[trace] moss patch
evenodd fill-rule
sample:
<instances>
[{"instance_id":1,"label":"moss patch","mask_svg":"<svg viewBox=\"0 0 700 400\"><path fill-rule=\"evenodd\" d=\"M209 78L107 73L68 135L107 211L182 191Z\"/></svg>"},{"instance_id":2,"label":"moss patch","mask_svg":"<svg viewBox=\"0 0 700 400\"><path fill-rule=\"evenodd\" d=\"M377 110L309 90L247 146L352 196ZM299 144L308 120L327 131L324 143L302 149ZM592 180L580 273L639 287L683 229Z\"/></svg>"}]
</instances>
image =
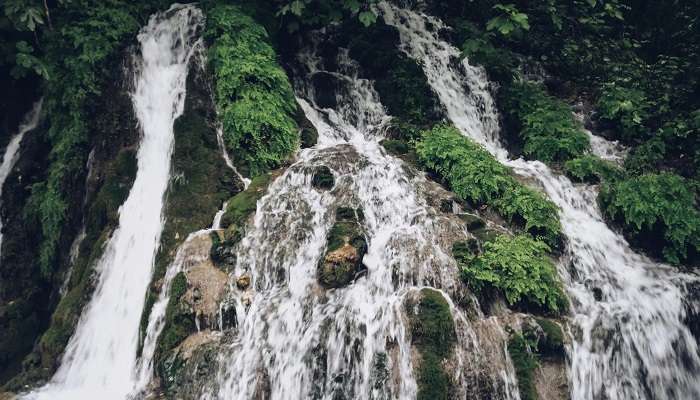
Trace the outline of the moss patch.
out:
<instances>
[{"instance_id":1,"label":"moss patch","mask_svg":"<svg viewBox=\"0 0 700 400\"><path fill-rule=\"evenodd\" d=\"M443 362L450 356L456 339L454 323L450 310L449 305L440 292L432 289L421 289L418 304L407 304L411 322L412 342L419 352L421 357L417 372L418 394L417 398L422 400L435 399L448 399L450 394L450 379L443 366Z\"/></svg>"},{"instance_id":2,"label":"moss patch","mask_svg":"<svg viewBox=\"0 0 700 400\"><path fill-rule=\"evenodd\" d=\"M247 189L237 194L228 201L226 210L221 221L221 228L227 229L233 226L242 227L245 223L247 218L256 211L257 202L266 192L267 187L271 182L273 175L270 173L266 173L253 179Z\"/></svg>"},{"instance_id":3,"label":"moss patch","mask_svg":"<svg viewBox=\"0 0 700 400\"><path fill-rule=\"evenodd\" d=\"M356 210L348 207L339 207L336 211L336 221L327 236L326 253L319 263L318 274L320 284L327 288L337 288L347 286L363 268L362 260L367 250L367 242L361 224L363 217L361 209Z\"/></svg>"},{"instance_id":4,"label":"moss patch","mask_svg":"<svg viewBox=\"0 0 700 400\"><path fill-rule=\"evenodd\" d=\"M527 341L521 333L514 333L509 340L508 345L508 351L513 364L518 382L519 393L522 400L537 400L538 398L534 378L534 374L538 364L536 356L531 352L530 348L532 344Z\"/></svg>"}]
</instances>

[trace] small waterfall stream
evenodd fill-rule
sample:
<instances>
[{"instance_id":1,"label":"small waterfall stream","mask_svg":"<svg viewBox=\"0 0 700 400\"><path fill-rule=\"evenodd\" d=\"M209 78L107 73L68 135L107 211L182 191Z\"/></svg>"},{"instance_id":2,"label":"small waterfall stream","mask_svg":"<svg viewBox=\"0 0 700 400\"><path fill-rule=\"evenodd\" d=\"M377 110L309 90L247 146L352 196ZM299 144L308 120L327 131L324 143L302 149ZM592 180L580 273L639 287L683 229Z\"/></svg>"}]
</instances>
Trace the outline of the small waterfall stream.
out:
<instances>
[{"instance_id":1,"label":"small waterfall stream","mask_svg":"<svg viewBox=\"0 0 700 400\"><path fill-rule=\"evenodd\" d=\"M141 46L141 55L135 75L135 90L132 95L135 111L143 134L137 156L138 170L132 189L119 211L119 223L96 266L97 285L90 303L85 307L75 332L68 344L59 369L47 385L27 395L29 399L72 400L94 398L125 400L133 387L136 379L136 356L139 322L156 252L163 226L162 215L165 191L168 185L174 137L173 122L183 112L188 61L194 49L200 43L196 36L203 20L202 11L192 6L173 5L168 11L155 14L137 36Z\"/></svg>"},{"instance_id":2,"label":"small waterfall stream","mask_svg":"<svg viewBox=\"0 0 700 400\"><path fill-rule=\"evenodd\" d=\"M5 150L0 167L0 196L2 193L2 189L7 178L14 167L19 157L19 152L22 140L26 133L36 128L40 120L43 99L36 102L31 109L25 116L23 121L20 125L17 133L12 136ZM3 229L2 218L0 218L0 250L1 248L3 235L2 230Z\"/></svg>"},{"instance_id":3,"label":"small waterfall stream","mask_svg":"<svg viewBox=\"0 0 700 400\"><path fill-rule=\"evenodd\" d=\"M465 235L463 225L438 214L426 201L428 183L421 174L409 174L403 162L386 154L380 144L382 128L389 119L369 81L357 78L356 66L342 49L338 58L339 72L325 72L322 61L311 50L300 57L303 71L297 83L299 103L319 133L318 145L301 151L296 162L271 184L267 194L259 201L254 221L238 246L234 276L251 274L252 287L244 292L230 285L237 307L237 329L228 350L221 356L217 382L205 391L203 398L210 399L293 398L325 399L346 398L381 399L415 399L417 390L412 363L412 352L404 305L406 296L428 286L437 288L447 296L460 290L458 270L450 254L452 240ZM317 284L316 265L323 254L326 236L333 223L335 208L339 206L362 207L368 239L368 252L363 259L368 272L343 289L325 290ZM517 398L511 367L506 363L502 345L505 335L498 324L486 320L482 328L495 343L500 356L485 357L484 345L461 310L452 305L458 337L453 373L457 395L465 397L468 390L464 373L479 364L484 375L490 375L494 398ZM315 105L311 76L320 72L334 75L341 85L336 95L338 106L332 109ZM327 166L334 172L336 184L331 191L319 191L311 186L312 175L318 166ZM385 380L376 381L381 360L385 360L389 374Z\"/></svg>"},{"instance_id":4,"label":"small waterfall stream","mask_svg":"<svg viewBox=\"0 0 700 400\"><path fill-rule=\"evenodd\" d=\"M570 351L571 362L570 381L571 392L573 400L602 399L618 400L635 399L700 399L700 381L696 378L700 368L697 343L684 323L683 284L696 279L634 252L624 238L606 225L596 205L597 188L593 186L574 185L565 177L557 175L541 162L509 159L506 151L500 143L497 112L489 91L489 83L483 69L469 65L467 60L459 61L460 52L437 36L443 25L439 20L383 2L378 6L387 23L397 28L401 36L403 50L421 64L430 84L447 110L448 117L462 133L480 143L503 163L513 168L516 173L538 181L550 199L558 205L564 233L568 239L566 254L558 268L572 302L573 345ZM609 154L613 146L599 138L591 142L594 153ZM602 291L602 300L595 300L594 289Z\"/></svg>"}]
</instances>

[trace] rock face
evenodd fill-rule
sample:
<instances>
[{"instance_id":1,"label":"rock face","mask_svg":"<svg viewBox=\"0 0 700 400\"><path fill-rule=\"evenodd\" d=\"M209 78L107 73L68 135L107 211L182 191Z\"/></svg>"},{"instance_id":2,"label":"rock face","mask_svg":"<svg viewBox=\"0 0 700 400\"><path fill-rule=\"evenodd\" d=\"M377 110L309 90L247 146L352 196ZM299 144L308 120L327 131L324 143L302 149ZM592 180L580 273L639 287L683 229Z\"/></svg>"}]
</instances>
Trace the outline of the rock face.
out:
<instances>
[{"instance_id":1,"label":"rock face","mask_svg":"<svg viewBox=\"0 0 700 400\"><path fill-rule=\"evenodd\" d=\"M367 244L361 224L362 214L361 210L357 210L350 208L340 207L336 212L336 223L328 234L326 254L318 265L318 278L321 285L326 288L338 288L346 286L352 282L355 277L366 270L362 262L364 256L367 250Z\"/></svg>"},{"instance_id":2,"label":"rock face","mask_svg":"<svg viewBox=\"0 0 700 400\"><path fill-rule=\"evenodd\" d=\"M313 176L312 181L312 186L318 189L324 190L328 190L332 189L335 183L335 179L330 169L326 166L322 166L317 169Z\"/></svg>"}]
</instances>

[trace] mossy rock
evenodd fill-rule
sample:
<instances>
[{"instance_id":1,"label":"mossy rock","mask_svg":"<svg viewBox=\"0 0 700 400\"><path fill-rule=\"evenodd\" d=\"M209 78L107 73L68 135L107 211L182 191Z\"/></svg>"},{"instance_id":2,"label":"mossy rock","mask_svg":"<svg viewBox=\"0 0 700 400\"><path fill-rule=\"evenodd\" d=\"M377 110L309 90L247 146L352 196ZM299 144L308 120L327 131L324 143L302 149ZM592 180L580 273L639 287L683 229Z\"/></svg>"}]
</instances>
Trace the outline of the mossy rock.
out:
<instances>
[{"instance_id":1,"label":"mossy rock","mask_svg":"<svg viewBox=\"0 0 700 400\"><path fill-rule=\"evenodd\" d=\"M536 318L537 323L543 332L543 336L538 340L538 352L543 355L560 358L565 357L564 334L559 324L552 320L541 318Z\"/></svg>"},{"instance_id":2,"label":"mossy rock","mask_svg":"<svg viewBox=\"0 0 700 400\"><path fill-rule=\"evenodd\" d=\"M441 293L434 289L421 289L418 304L407 303L411 326L412 338L412 343L418 350L420 357L416 373L418 388L418 399L424 400L441 399L449 399L452 383L443 365L444 361L450 357L456 340L455 328L449 305Z\"/></svg>"},{"instance_id":3,"label":"mossy rock","mask_svg":"<svg viewBox=\"0 0 700 400\"><path fill-rule=\"evenodd\" d=\"M341 207L336 210L336 222L328 234L327 238L326 253L319 263L318 270L319 283L326 288L338 288L346 286L360 273L365 269L362 260L367 250L367 243L361 224L363 216L362 211L346 207Z\"/></svg>"},{"instance_id":4,"label":"mossy rock","mask_svg":"<svg viewBox=\"0 0 700 400\"><path fill-rule=\"evenodd\" d=\"M164 356L191 334L196 331L195 320L192 310L187 305L183 304L182 299L186 292L188 287L187 279L184 273L180 271L173 279L170 289L170 295L166 310L164 327L158 339L158 344L156 358L160 364L164 360Z\"/></svg>"},{"instance_id":5,"label":"mossy rock","mask_svg":"<svg viewBox=\"0 0 700 400\"><path fill-rule=\"evenodd\" d=\"M250 215L255 212L257 206L257 202L265 193L268 185L271 181L272 177L272 173L265 173L253 179L247 189L237 194L228 201L226 209L221 221L221 227L225 229L232 225L241 226L245 225L245 222Z\"/></svg>"},{"instance_id":6,"label":"mossy rock","mask_svg":"<svg viewBox=\"0 0 700 400\"><path fill-rule=\"evenodd\" d=\"M335 184L335 179L333 174L331 170L326 166L322 166L317 168L312 178L312 186L317 189L322 190L328 190L332 189Z\"/></svg>"},{"instance_id":7,"label":"mossy rock","mask_svg":"<svg viewBox=\"0 0 700 400\"><path fill-rule=\"evenodd\" d=\"M514 367L517 379L521 400L538 400L534 376L538 363L536 356L531 351L533 344L528 342L526 338L521 333L513 333L508 342L508 351Z\"/></svg>"}]
</instances>

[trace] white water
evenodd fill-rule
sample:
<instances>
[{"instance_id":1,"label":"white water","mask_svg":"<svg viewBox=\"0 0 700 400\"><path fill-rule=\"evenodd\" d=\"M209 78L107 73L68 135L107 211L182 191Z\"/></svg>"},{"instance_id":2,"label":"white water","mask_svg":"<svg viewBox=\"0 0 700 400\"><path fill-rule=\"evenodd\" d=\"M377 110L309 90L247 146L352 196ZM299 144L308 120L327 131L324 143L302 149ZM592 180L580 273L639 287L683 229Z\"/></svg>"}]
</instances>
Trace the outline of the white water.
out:
<instances>
[{"instance_id":1,"label":"white water","mask_svg":"<svg viewBox=\"0 0 700 400\"><path fill-rule=\"evenodd\" d=\"M252 287L244 292L231 285L237 316L237 335L221 360L220 373L214 385L207 385L204 399L248 399L269 394L270 399L311 398L414 399L417 389L413 370L410 337L404 307L406 296L427 285L439 288L447 295L456 292L461 288L455 263L450 254L451 240L466 234L460 224L439 215L426 203L425 180L421 175L408 175L402 162L386 154L379 144L381 128L388 119L370 83L356 77L354 65L342 50L338 62L343 72L333 73L343 87L337 95L338 109L320 109L314 104L310 76L323 68L322 61L312 53L301 58L305 70L301 75L299 101L309 119L319 131L319 142L314 148L302 150L296 163L272 183L267 194L259 201L254 222L237 248L237 261L233 279L245 273L252 276ZM368 238L368 252L364 258L368 272L344 289L324 290L317 284L316 267L325 247L326 236L332 225L336 207L341 205L362 206ZM483 347L461 310L453 307L459 340L455 350L454 380L457 393L464 397L468 390L464 375L471 366L492 379L494 398L511 398L513 379L508 364L503 366L503 352L490 359L482 355ZM337 185L330 191L318 191L310 186L313 171L322 164L334 171ZM385 382L377 380L374 365L385 354L390 375ZM497 337L504 335L498 326L487 321L484 326Z\"/></svg>"},{"instance_id":2,"label":"white water","mask_svg":"<svg viewBox=\"0 0 700 400\"><path fill-rule=\"evenodd\" d=\"M143 134L137 156L138 170L133 186L119 213L119 225L110 239L103 255L96 266L98 282L90 303L85 307L75 332L68 343L60 368L46 386L25 396L30 399L75 400L98 398L108 400L125 400L135 384L136 358L139 322L157 248L163 225L162 215L164 194L168 184L173 141L173 121L183 112L188 61L197 42L197 32L203 20L201 11L192 6L173 5L170 10L154 15L138 36L141 47L141 57L136 74L135 91L132 95L135 111Z\"/></svg>"},{"instance_id":3,"label":"white water","mask_svg":"<svg viewBox=\"0 0 700 400\"><path fill-rule=\"evenodd\" d=\"M36 102L30 111L25 115L24 120L20 125L16 134L12 136L5 150L0 167L0 196L2 191L5 182L15 165L19 157L19 151L22 139L26 133L36 128L40 120L43 99ZM3 236L2 229L3 229L2 218L0 218L0 250L2 243Z\"/></svg>"},{"instance_id":4,"label":"white water","mask_svg":"<svg viewBox=\"0 0 700 400\"><path fill-rule=\"evenodd\" d=\"M607 227L596 206L597 188L590 186L575 186L565 177L556 175L545 165L537 161L511 160L499 141L497 112L493 104L486 75L482 69L469 65L467 60L458 63L459 51L439 38L437 27L442 27L441 21L382 2L379 6L387 23L398 28L405 52L421 64L430 84L447 110L449 118L463 134L482 144L503 163L511 167L520 175L536 179L553 202L559 206L563 232L569 240L559 270L572 302L572 317L575 328L571 352L570 390L573 400L596 399L624 400L631 399L700 399L700 361L697 344L684 323L683 282L695 278L679 274L668 266L656 263L630 249L625 239ZM608 154L612 145L599 139L592 142L594 154ZM593 294L594 287L602 291L602 301L596 301Z\"/></svg>"}]
</instances>

